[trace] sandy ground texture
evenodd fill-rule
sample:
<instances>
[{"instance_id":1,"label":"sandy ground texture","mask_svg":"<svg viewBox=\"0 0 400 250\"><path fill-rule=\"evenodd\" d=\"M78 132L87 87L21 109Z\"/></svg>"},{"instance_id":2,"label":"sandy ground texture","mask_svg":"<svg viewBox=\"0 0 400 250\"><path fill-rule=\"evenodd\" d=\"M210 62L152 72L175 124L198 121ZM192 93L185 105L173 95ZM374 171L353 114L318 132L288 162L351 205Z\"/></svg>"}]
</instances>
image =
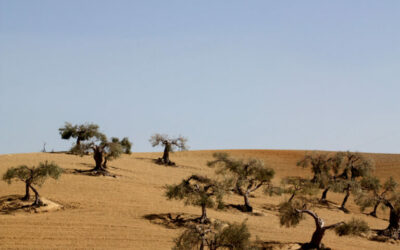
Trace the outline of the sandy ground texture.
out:
<instances>
[{"instance_id":1,"label":"sandy ground texture","mask_svg":"<svg viewBox=\"0 0 400 250\"><path fill-rule=\"evenodd\" d=\"M53 161L63 168L70 170L57 181L50 179L38 190L49 204L50 211L7 211L3 209L0 213L0 248L27 249L171 249L174 239L183 229L170 221L178 216L188 218L199 216L201 212L200 207L186 206L181 201L168 201L164 196L164 185L177 183L191 174L203 174L211 177L215 176L214 170L206 166L207 161L212 159L212 151L189 151L172 153L171 159L177 163L178 167L166 167L155 164L152 160L160 157L160 153L132 153L109 163L110 171L118 176L117 178L88 176L69 173L74 169L91 169L95 161L89 156L82 157L61 153L41 153L0 155L0 175L4 173L7 168L21 164L35 165L44 160ZM242 213L234 209L218 210L208 209L209 218L232 222L241 222L246 219L253 239L275 246L296 249L297 243L309 241L314 228L314 221L309 217L294 228L286 228L279 225L276 206L287 197L267 197L261 191L257 191L251 201L257 214ZM305 155L306 151L264 150L226 150L236 157L257 157L276 170L275 182L279 182L280 178L293 175L310 176L310 170L297 167L295 163ZM388 224L388 211L379 211L377 219L361 213L351 198L348 207L351 213L346 214L336 208L343 198L343 194L328 193L328 200L332 202L330 208L318 207L314 210L330 224L355 217L365 219L373 229L384 229ZM400 249L400 243L384 243L372 241L359 237L339 237L329 231L322 242L333 249ZM383 179L391 175L400 182L400 155L386 154L368 154L376 163L376 175ZM24 194L24 182L15 182L10 185L1 180L0 185L0 200L9 201ZM227 204L242 204L242 198L234 195L224 198Z\"/></svg>"}]
</instances>

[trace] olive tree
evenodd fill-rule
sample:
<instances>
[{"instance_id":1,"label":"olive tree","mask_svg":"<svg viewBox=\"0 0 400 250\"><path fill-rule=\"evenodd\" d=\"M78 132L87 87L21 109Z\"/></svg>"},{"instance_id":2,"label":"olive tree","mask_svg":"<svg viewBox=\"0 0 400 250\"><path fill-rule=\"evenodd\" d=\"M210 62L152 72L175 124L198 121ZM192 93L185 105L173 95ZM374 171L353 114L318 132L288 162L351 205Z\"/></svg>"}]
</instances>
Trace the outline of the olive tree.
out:
<instances>
[{"instance_id":1,"label":"olive tree","mask_svg":"<svg viewBox=\"0 0 400 250\"><path fill-rule=\"evenodd\" d=\"M308 179L297 176L290 176L283 178L281 181L281 186L280 188L282 193L290 194L290 198L288 199L288 203L289 202L293 201L294 198L299 196L303 197L305 195L315 195L318 190L318 186L317 186L312 182Z\"/></svg>"},{"instance_id":2,"label":"olive tree","mask_svg":"<svg viewBox=\"0 0 400 250\"><path fill-rule=\"evenodd\" d=\"M93 158L95 162L95 166L93 169L86 171L78 171L81 172L91 172L96 175L110 175L107 169L107 162L113 160L121 156L124 151L124 148L120 141L114 138L112 141L109 141L105 135L101 133L96 133L94 137L90 138L91 139L82 143L81 142L80 155L92 153L93 154Z\"/></svg>"},{"instance_id":3,"label":"olive tree","mask_svg":"<svg viewBox=\"0 0 400 250\"><path fill-rule=\"evenodd\" d=\"M129 141L128 137L124 137L121 141L119 138L113 137L111 139L112 144L113 143L120 144L123 150L123 153L127 154L131 154L132 143Z\"/></svg>"},{"instance_id":4,"label":"olive tree","mask_svg":"<svg viewBox=\"0 0 400 250\"><path fill-rule=\"evenodd\" d=\"M107 166L108 161L110 161L119 157L124 153L130 154L132 144L126 136L121 141L119 138L113 137L108 141L107 136L99 131L99 126L95 124L71 125L70 123L66 123L64 127L59 129L62 139L77 138L76 144L69 150L75 154L83 155L92 153L95 163L95 167L90 170L78 170L78 172L90 172L96 175L108 175Z\"/></svg>"},{"instance_id":5,"label":"olive tree","mask_svg":"<svg viewBox=\"0 0 400 250\"><path fill-rule=\"evenodd\" d=\"M165 186L166 191L165 194L168 199L184 200L185 205L191 205L200 206L202 209L202 214L200 218L199 217L199 222L204 224L209 222L207 215L206 208L209 207L213 207L217 206L219 208L223 208L223 203L222 199L225 192L226 188L223 184L219 182L203 176L193 175L183 180L180 184L168 185Z\"/></svg>"},{"instance_id":6,"label":"olive tree","mask_svg":"<svg viewBox=\"0 0 400 250\"><path fill-rule=\"evenodd\" d=\"M327 193L331 189L336 192L344 192L345 196L340 207L343 211L347 211L345 206L351 193L357 191L359 188L359 183L360 179L369 175L374 168L374 163L363 155L358 153L350 152L339 152L329 155L325 153L315 153L311 155L307 155L296 164L304 168L310 166L313 174L311 181L319 186L323 190L320 201L322 202L326 202Z\"/></svg>"},{"instance_id":7,"label":"olive tree","mask_svg":"<svg viewBox=\"0 0 400 250\"><path fill-rule=\"evenodd\" d=\"M35 193L35 199L32 205L35 206L40 206L44 203L40 200L40 196L37 190L33 185L41 186L45 181L49 177L55 179L59 178L63 171L59 166L54 163L48 163L47 161L36 166L29 167L25 165L21 165L17 167L13 167L9 168L3 176L3 180L10 184L13 180L17 180L25 183L25 196L21 199L28 201L30 198L30 189Z\"/></svg>"},{"instance_id":8,"label":"olive tree","mask_svg":"<svg viewBox=\"0 0 400 250\"><path fill-rule=\"evenodd\" d=\"M187 250L198 249L202 250L206 247L211 250L224 249L250 249L250 233L247 226L245 222L241 223L235 223L229 224L225 226L220 222L216 222L209 225L193 225L174 240L175 244L173 248L175 250Z\"/></svg>"},{"instance_id":9,"label":"olive tree","mask_svg":"<svg viewBox=\"0 0 400 250\"><path fill-rule=\"evenodd\" d=\"M314 220L315 224L315 230L311 238L310 242L303 244L302 249L324 249L322 242L322 240L325 234L326 230L337 228L341 229L335 231L339 236L352 234L357 235L362 233L366 233L369 229L368 225L364 222L359 220L353 220L347 223L342 221L334 224L326 225L324 219L318 216L315 212L311 210L306 208L305 203L303 206L298 202L285 202L280 205L279 213L280 221L281 226L291 227L297 226L305 217L303 216L304 214L310 216Z\"/></svg>"},{"instance_id":10,"label":"olive tree","mask_svg":"<svg viewBox=\"0 0 400 250\"><path fill-rule=\"evenodd\" d=\"M230 180L233 184L233 191L244 198L244 204L243 211L252 212L254 208L250 205L249 198L250 194L255 191L261 187L266 187L270 184L271 180L274 176L275 172L272 168L267 168L262 161L258 159L252 158L246 160L240 159L235 159L231 157L226 153L214 153L213 155L215 159L208 162L208 166L217 166L218 168L217 173L232 179Z\"/></svg>"},{"instance_id":11,"label":"olive tree","mask_svg":"<svg viewBox=\"0 0 400 250\"><path fill-rule=\"evenodd\" d=\"M346 212L348 211L345 206L351 193L352 192L357 194L361 187L361 179L369 176L374 168L374 164L373 161L358 153L346 152L343 166L341 170L341 174L335 177L334 186L334 191L342 193L345 192L345 196L341 204L340 209Z\"/></svg>"},{"instance_id":12,"label":"olive tree","mask_svg":"<svg viewBox=\"0 0 400 250\"><path fill-rule=\"evenodd\" d=\"M332 169L329 163L329 156L325 153L312 153L314 154L305 155L301 160L297 162L297 166L305 168L310 167L313 174L313 176L310 181L318 186L319 188L324 189L320 200L325 203L327 194L330 188L330 184L332 177L331 171Z\"/></svg>"},{"instance_id":13,"label":"olive tree","mask_svg":"<svg viewBox=\"0 0 400 250\"><path fill-rule=\"evenodd\" d=\"M152 135L150 139L149 140L152 146L154 147L159 146L163 146L164 150L162 158L158 158L156 162L160 164L171 165L175 165L175 163L171 161L170 160L169 156L170 152L174 152L177 148L178 149L182 151L188 148L186 144L187 142L187 138L180 136L175 138L171 138L167 135L161 134L155 133L157 134Z\"/></svg>"},{"instance_id":14,"label":"olive tree","mask_svg":"<svg viewBox=\"0 0 400 250\"><path fill-rule=\"evenodd\" d=\"M76 139L76 143L75 144L70 150L71 153L75 154L79 154L81 150L80 148L82 140L83 141L85 141L91 139L99 133L98 128L99 130L99 126L96 124L88 123L90 124L72 125L71 123L65 122L65 123L64 127L59 128L59 132L61 136L62 139L68 140L72 138Z\"/></svg>"},{"instance_id":15,"label":"olive tree","mask_svg":"<svg viewBox=\"0 0 400 250\"><path fill-rule=\"evenodd\" d=\"M394 192L399 184L392 178L394 177L389 177L382 185L378 178L374 176L368 176L370 177L363 178L361 181L361 187L364 192L368 192L368 196L369 195L371 200L374 200L373 211L372 211L368 214L374 217L377 217L377 209L382 202L383 199ZM356 203L358 203L358 200L363 198L362 197L365 195L359 195L356 199Z\"/></svg>"},{"instance_id":16,"label":"olive tree","mask_svg":"<svg viewBox=\"0 0 400 250\"><path fill-rule=\"evenodd\" d=\"M376 196L375 194L371 195L371 193L367 192L360 192L355 202L360 206L361 210L365 210L367 208L376 206L377 202L381 203L385 206L390 209L389 218L389 224L387 228L379 231L379 234L390 237L395 239L400 240L400 195L398 190L393 190L391 195L388 198L386 194ZM389 184L392 185L394 184Z\"/></svg>"}]
</instances>

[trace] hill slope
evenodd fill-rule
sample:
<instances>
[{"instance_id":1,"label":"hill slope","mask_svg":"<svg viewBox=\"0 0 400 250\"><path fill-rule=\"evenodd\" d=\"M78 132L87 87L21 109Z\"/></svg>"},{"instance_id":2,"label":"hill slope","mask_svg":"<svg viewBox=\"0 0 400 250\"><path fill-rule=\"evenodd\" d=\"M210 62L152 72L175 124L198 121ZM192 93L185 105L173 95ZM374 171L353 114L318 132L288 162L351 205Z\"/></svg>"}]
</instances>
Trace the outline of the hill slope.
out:
<instances>
[{"instance_id":1,"label":"hill slope","mask_svg":"<svg viewBox=\"0 0 400 250\"><path fill-rule=\"evenodd\" d=\"M104 177L95 177L72 174L64 174L59 181L49 180L40 190L41 195L65 206L64 210L46 213L31 213L0 214L0 248L54 249L61 248L93 248L104 249L119 248L142 249L170 249L173 244L173 240L183 229L168 228L150 221L144 216L183 212L189 214L200 215L200 207L185 206L180 201L167 201L163 195L163 185L177 183L190 174L199 173L214 176L214 170L206 167L206 162L212 159L212 151L188 151L175 153L170 157L180 166L175 168L159 166L153 163L152 159L159 157L161 153L134 153L110 162L110 171L118 175L118 178ZM261 241L305 242L310 239L314 226L313 221L308 218L295 228L280 227L276 211L267 208L280 203L285 197L269 197L257 192L251 201L255 209L261 212L264 216L253 216L232 210L220 211L209 209L209 217L223 220L240 222L246 219L254 240L257 236ZM309 176L309 169L300 169L294 164L304 155L305 151L263 150L226 150L235 157L259 157L276 170L276 182L283 176L294 175ZM34 165L41 161L49 160L55 162L65 169L89 169L94 165L91 156L80 157L66 154L34 153L28 154L0 155L0 175L9 167L21 164ZM399 245L387 243L379 243L356 237L338 237L332 232L328 232L323 242L334 249L399 249ZM349 208L353 214L345 214L339 210L317 209L317 213L329 223L350 219L352 216L365 218L372 228L385 228L389 222L382 219L371 218L359 213L359 209L350 201ZM392 175L400 182L400 155L386 154L368 154L376 161L376 173L381 179ZM24 194L24 183L15 183L8 185L4 182L0 182L0 197L12 194ZM342 199L342 195L330 193L328 199L338 204ZM227 203L242 204L241 197L231 196L226 199ZM381 210L378 215L381 218L387 218Z\"/></svg>"}]
</instances>

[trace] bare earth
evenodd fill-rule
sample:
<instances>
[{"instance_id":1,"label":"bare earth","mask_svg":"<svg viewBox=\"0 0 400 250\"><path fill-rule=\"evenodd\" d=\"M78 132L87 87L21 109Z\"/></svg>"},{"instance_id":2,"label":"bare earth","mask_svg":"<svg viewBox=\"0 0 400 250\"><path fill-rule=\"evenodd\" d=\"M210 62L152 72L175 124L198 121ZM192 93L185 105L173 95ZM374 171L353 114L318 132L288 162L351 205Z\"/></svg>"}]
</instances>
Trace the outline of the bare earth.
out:
<instances>
[{"instance_id":1,"label":"bare earth","mask_svg":"<svg viewBox=\"0 0 400 250\"><path fill-rule=\"evenodd\" d=\"M184 228L163 225L169 213L172 218L183 212L187 216L200 216L200 207L186 206L180 201L169 201L165 199L163 185L179 182L190 174L205 174L210 177L214 176L214 170L207 167L206 162L212 159L212 151L188 151L171 154L171 159L177 163L178 167L166 167L154 164L152 160L159 157L161 153L134 153L109 163L111 172L117 175L117 178L107 177L96 177L67 173L63 175L59 181L49 180L38 190L42 196L50 202L50 211L27 211L7 212L3 208L0 212L0 248L37 249L116 249L122 248L135 249L171 249L174 239ZM314 222L309 217L294 228L280 227L275 206L286 198L264 196L260 190L251 201L258 215L251 215L232 209L222 211L209 209L208 214L211 218L234 222L241 222L246 219L253 238L265 242L291 243L308 242L314 229ZM225 150L234 156L241 157L257 157L263 159L268 165L276 170L276 183L282 177L292 175L310 176L310 170L296 167L295 163L304 155L306 151L264 150ZM94 160L89 156L82 157L58 153L33 153L24 154L0 155L0 175L4 173L7 168L21 164L33 165L46 160L53 161L66 170L93 168ZM352 214L345 214L331 205L331 209L323 208L316 208L317 213L329 223L347 220L354 216L366 220L373 229L384 229L387 225L387 211L379 210L378 219L362 214L352 200L348 207ZM371 241L360 237L339 237L329 231L322 242L333 249L400 249L400 243L383 243ZM392 176L400 183L400 155L388 154L369 154L376 162L376 175L381 178ZM24 183L16 182L10 185L2 181L0 185L0 196L2 200L6 197L24 194ZM241 197L232 195L224 200L229 204L243 204ZM328 193L328 200L339 204L344 195Z\"/></svg>"}]
</instances>

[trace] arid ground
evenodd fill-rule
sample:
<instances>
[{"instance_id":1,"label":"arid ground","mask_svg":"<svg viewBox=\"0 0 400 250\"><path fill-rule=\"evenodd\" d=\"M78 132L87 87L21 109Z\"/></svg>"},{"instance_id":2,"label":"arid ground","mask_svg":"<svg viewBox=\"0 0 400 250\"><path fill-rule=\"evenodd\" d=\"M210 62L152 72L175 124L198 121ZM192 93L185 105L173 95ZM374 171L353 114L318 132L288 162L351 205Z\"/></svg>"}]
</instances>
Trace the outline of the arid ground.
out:
<instances>
[{"instance_id":1,"label":"arid ground","mask_svg":"<svg viewBox=\"0 0 400 250\"><path fill-rule=\"evenodd\" d=\"M170 159L177 163L178 167L167 167L154 164L153 159L160 157L162 153L135 153L127 155L109 163L110 169L118 178L89 176L70 173L75 169L91 169L95 161L89 156L82 157L61 153L41 153L0 155L0 172L1 176L9 167L22 164L33 165L45 160L53 161L63 168L69 170L57 181L50 179L38 190L42 196L60 205L64 208L57 211L40 212L20 210L10 211L3 207L0 214L0 248L49 249L117 249L121 248L134 249L171 249L174 238L184 229L167 222L169 217L174 218L178 213L183 213L187 216L199 216L201 211L200 207L186 206L180 201L168 201L164 196L163 185L177 183L192 173L204 174L210 177L215 176L214 170L206 166L207 161L212 159L212 151L187 151L172 154ZM291 243L308 242L314 229L314 221L309 217L294 228L280 227L275 206L288 197L271 197L264 195L260 189L251 200L258 215L246 214L232 208L224 210L208 209L209 218L232 222L241 222L246 219L253 239L263 242ZM306 151L264 150L226 150L235 157L258 157L277 172L274 180L277 184L282 177L295 175L310 176L310 170L297 167L295 163L305 155ZM356 217L366 220L372 229L383 229L388 225L387 216L388 211L379 210L378 219L362 214L352 200L348 204L351 214L346 214L336 208L335 203L340 204L343 194L328 193L328 200L332 202L330 208L318 207L314 209L328 224ZM340 237L329 231L322 242L333 249L400 249L400 243L382 243L359 237ZM368 154L376 163L375 174L382 179L391 176L400 182L400 155L388 154ZM10 185L1 180L0 185L0 196L3 200L12 195L23 195L25 191L23 182L15 182ZM242 198L234 194L225 198L226 204L242 204Z\"/></svg>"}]
</instances>

